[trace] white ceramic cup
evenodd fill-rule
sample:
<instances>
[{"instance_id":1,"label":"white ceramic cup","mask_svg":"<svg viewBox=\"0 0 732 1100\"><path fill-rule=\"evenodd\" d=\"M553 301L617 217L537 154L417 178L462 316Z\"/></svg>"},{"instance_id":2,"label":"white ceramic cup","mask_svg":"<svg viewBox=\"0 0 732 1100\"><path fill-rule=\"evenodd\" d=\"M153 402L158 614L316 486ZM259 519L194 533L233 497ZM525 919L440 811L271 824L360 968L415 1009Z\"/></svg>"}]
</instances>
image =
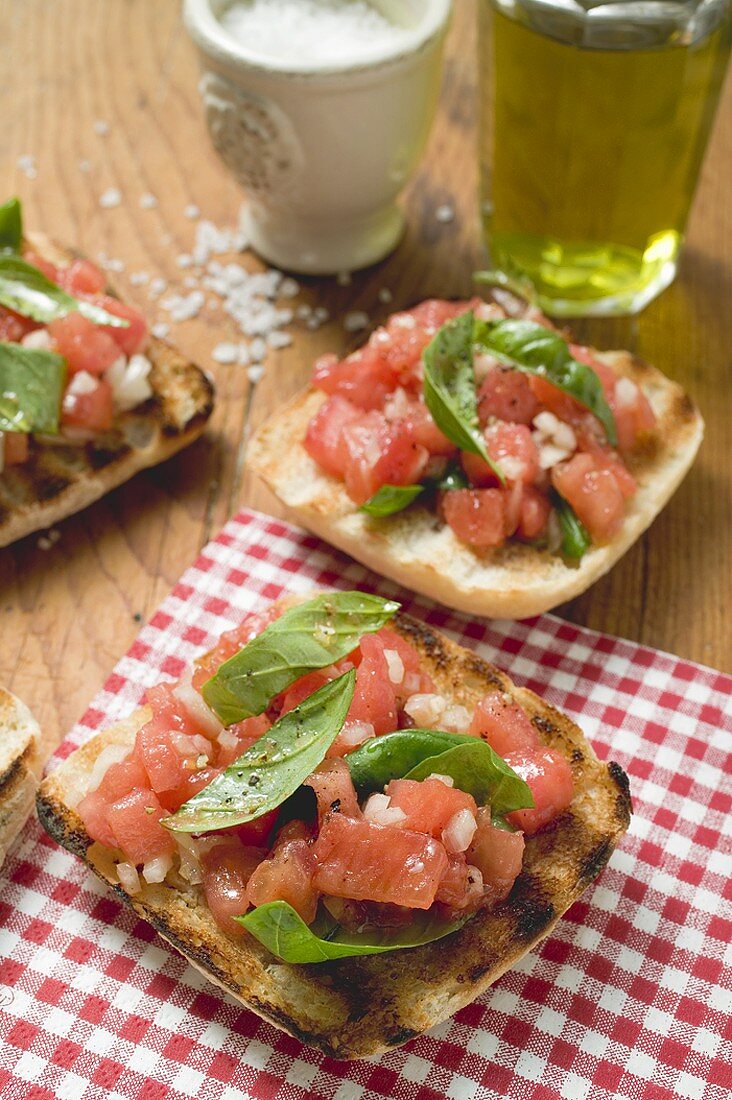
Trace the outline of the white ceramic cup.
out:
<instances>
[{"instance_id":1,"label":"white ceramic cup","mask_svg":"<svg viewBox=\"0 0 732 1100\"><path fill-rule=\"evenodd\" d=\"M199 50L203 73L200 85L210 136L220 156L246 190L249 201L245 227L253 248L269 262L300 273L327 274L361 268L380 260L394 248L403 232L404 218L395 200L422 155L434 114L440 86L442 47L451 9L451 0L378 0L383 13L410 29L366 61L345 56L335 64L320 65L304 56L295 66L259 56L226 31L218 19L228 0L184 0L185 25Z\"/></svg>"}]
</instances>

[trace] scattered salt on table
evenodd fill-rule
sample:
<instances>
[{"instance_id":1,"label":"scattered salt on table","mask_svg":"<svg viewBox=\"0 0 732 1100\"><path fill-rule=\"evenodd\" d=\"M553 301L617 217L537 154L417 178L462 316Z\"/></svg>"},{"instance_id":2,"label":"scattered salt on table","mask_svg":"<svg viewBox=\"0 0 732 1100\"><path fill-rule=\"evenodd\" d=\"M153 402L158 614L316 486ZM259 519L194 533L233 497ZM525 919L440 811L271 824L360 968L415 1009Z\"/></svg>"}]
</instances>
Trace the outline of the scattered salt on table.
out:
<instances>
[{"instance_id":1,"label":"scattered salt on table","mask_svg":"<svg viewBox=\"0 0 732 1100\"><path fill-rule=\"evenodd\" d=\"M109 188L99 197L99 205L104 209L111 209L117 207L121 204L122 198L120 190L116 188Z\"/></svg>"}]
</instances>

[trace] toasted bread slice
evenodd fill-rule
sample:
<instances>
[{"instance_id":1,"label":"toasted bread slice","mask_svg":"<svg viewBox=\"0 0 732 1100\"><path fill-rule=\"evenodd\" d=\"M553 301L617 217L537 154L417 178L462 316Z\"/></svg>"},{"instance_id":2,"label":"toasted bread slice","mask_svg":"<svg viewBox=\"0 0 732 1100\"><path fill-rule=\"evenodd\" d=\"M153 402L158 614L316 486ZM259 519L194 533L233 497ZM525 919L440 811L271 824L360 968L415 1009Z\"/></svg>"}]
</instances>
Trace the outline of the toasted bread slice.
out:
<instances>
[{"instance_id":1,"label":"toasted bread slice","mask_svg":"<svg viewBox=\"0 0 732 1100\"><path fill-rule=\"evenodd\" d=\"M642 387L658 417L658 427L628 462L640 488L628 505L622 529L609 545L593 545L575 568L567 565L558 555L512 540L495 550L477 551L461 542L434 512L417 504L387 519L374 519L359 511L347 494L343 483L323 471L301 446L309 421L327 396L312 388L300 393L259 428L249 445L247 463L260 476L298 522L374 570L449 607L490 618L517 619L539 614L575 597L604 575L652 522L679 485L694 460L703 436L703 421L699 411L680 386L649 365L625 352L597 353L620 376L628 377Z\"/></svg>"},{"instance_id":2,"label":"toasted bread slice","mask_svg":"<svg viewBox=\"0 0 732 1100\"><path fill-rule=\"evenodd\" d=\"M143 469L159 464L189 444L202 433L213 408L213 385L202 370L165 342L151 336L147 354L153 365L150 380L155 396L139 407L117 416L113 428L84 445L32 441L28 462L6 468L0 475L0 548L38 529L47 527L82 509ZM75 256L40 234L31 234L28 239L35 251L56 264L68 263Z\"/></svg>"},{"instance_id":3,"label":"toasted bread slice","mask_svg":"<svg viewBox=\"0 0 732 1100\"><path fill-rule=\"evenodd\" d=\"M42 783L37 800L39 818L51 836L83 860L203 974L274 1025L336 1057L351 1058L374 1054L402 1043L443 1020L474 999L550 931L557 920L603 868L629 822L631 808L627 778L619 765L600 763L576 724L528 690L514 687L506 675L471 652L406 615L398 615L393 625L417 648L440 693L455 702L472 708L483 694L494 689L511 691L527 710L542 741L562 752L571 763L576 791L570 809L549 828L527 840L523 869L507 901L469 921L462 929L435 944L407 950L316 965L292 966L278 960L253 938L230 939L218 928L203 901L200 887L144 886L142 893L130 898L119 883L112 852L91 841L75 808L86 792L95 760L108 744L133 745L135 733L151 712L145 707L81 747Z\"/></svg>"},{"instance_id":4,"label":"toasted bread slice","mask_svg":"<svg viewBox=\"0 0 732 1100\"><path fill-rule=\"evenodd\" d=\"M31 814L42 766L40 730L27 705L0 686L0 866L11 844Z\"/></svg>"}]
</instances>

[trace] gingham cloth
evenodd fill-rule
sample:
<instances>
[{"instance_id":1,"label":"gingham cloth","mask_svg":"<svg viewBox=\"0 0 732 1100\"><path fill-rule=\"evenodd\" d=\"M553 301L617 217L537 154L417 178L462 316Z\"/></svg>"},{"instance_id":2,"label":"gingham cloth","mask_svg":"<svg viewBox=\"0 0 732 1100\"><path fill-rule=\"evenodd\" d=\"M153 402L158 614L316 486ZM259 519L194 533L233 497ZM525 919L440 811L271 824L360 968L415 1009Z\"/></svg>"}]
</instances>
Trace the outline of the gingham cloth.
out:
<instances>
[{"instance_id":1,"label":"gingham cloth","mask_svg":"<svg viewBox=\"0 0 732 1100\"><path fill-rule=\"evenodd\" d=\"M0 875L0 1096L25 1100L156 1100L194 1097L211 1100L326 1098L330 1100L471 1100L475 1098L681 1098L726 1100L732 1086L730 1035L730 843L732 678L650 649L578 628L551 616L523 623L482 623L458 616L397 590L315 539L271 518L245 511L229 523L165 600L58 753L63 758L95 731L132 711L148 685L180 673L184 665L249 610L288 591L304 592L315 586L360 587L399 597L407 609L473 648L577 718L602 758L615 757L630 774L635 813L629 833L599 880L557 925L549 939L500 979L490 992L432 1032L385 1056L353 1063L336 1062L284 1035L213 988L33 823L28 824Z\"/></svg>"}]
</instances>

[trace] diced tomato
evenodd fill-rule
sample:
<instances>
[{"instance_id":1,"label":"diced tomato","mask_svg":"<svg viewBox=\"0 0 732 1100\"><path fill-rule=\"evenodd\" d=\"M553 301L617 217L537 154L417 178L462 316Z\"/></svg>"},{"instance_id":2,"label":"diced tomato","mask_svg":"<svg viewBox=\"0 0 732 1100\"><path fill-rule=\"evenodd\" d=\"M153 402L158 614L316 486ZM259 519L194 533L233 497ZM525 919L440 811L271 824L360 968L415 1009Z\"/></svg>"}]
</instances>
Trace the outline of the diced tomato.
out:
<instances>
[{"instance_id":1,"label":"diced tomato","mask_svg":"<svg viewBox=\"0 0 732 1100\"><path fill-rule=\"evenodd\" d=\"M203 767L191 769L184 769L182 781L172 790L158 792L158 799L168 812L173 813L196 794L210 784L220 771L217 767Z\"/></svg>"},{"instance_id":2,"label":"diced tomato","mask_svg":"<svg viewBox=\"0 0 732 1100\"><path fill-rule=\"evenodd\" d=\"M287 690L282 699L281 714L287 713L299 705L307 698L339 674L334 665L324 669L317 669L301 677Z\"/></svg>"},{"instance_id":3,"label":"diced tomato","mask_svg":"<svg viewBox=\"0 0 732 1100\"><path fill-rule=\"evenodd\" d=\"M389 423L381 413L373 411L343 428L342 437L346 450L345 479L346 489L353 502L363 505L383 484L406 485L417 483L425 472L429 459L429 453L426 448L414 443L399 423Z\"/></svg>"},{"instance_id":4,"label":"diced tomato","mask_svg":"<svg viewBox=\"0 0 732 1100\"><path fill-rule=\"evenodd\" d=\"M89 392L75 393L67 391L62 402L61 418L62 424L82 428L89 431L102 432L111 428L114 414L112 388L104 378L97 378L95 388Z\"/></svg>"},{"instance_id":5,"label":"diced tomato","mask_svg":"<svg viewBox=\"0 0 732 1100\"><path fill-rule=\"evenodd\" d=\"M244 845L267 848L276 822L279 815L279 807L251 821L238 826L234 829Z\"/></svg>"},{"instance_id":6,"label":"diced tomato","mask_svg":"<svg viewBox=\"0 0 732 1100\"><path fill-rule=\"evenodd\" d=\"M104 294L94 294L92 300L108 312L127 321L128 327L120 327L108 325L95 326L108 335L127 357L143 350L147 342L148 332L147 322L141 313L134 307L111 296Z\"/></svg>"},{"instance_id":7,"label":"diced tomato","mask_svg":"<svg viewBox=\"0 0 732 1100\"><path fill-rule=\"evenodd\" d=\"M175 747L173 740L175 733L190 736L198 734L198 727L173 692L171 683L163 683L148 689L147 700L153 711L153 717L141 727L136 736L134 753L149 777L150 784L156 793L175 790L189 781L190 769L185 768L186 756Z\"/></svg>"},{"instance_id":8,"label":"diced tomato","mask_svg":"<svg viewBox=\"0 0 732 1100\"><path fill-rule=\"evenodd\" d=\"M520 503L519 520L516 533L520 538L527 540L536 540L544 533L551 511L551 504L546 494L531 486L525 486L522 494Z\"/></svg>"},{"instance_id":9,"label":"diced tomato","mask_svg":"<svg viewBox=\"0 0 732 1100\"><path fill-rule=\"evenodd\" d=\"M482 698L476 706L468 732L485 740L498 755L505 757L508 752L517 752L532 751L538 744L538 736L527 714L518 703L501 691L493 691Z\"/></svg>"},{"instance_id":10,"label":"diced tomato","mask_svg":"<svg viewBox=\"0 0 732 1100\"><path fill-rule=\"evenodd\" d=\"M421 667L420 656L414 647L402 635L388 627L382 627L376 636L383 643L388 678L394 690L397 706L402 706L408 697L416 693L434 693L435 686L431 676ZM387 651L395 653L401 662L403 670L403 677L395 682L392 676Z\"/></svg>"},{"instance_id":11,"label":"diced tomato","mask_svg":"<svg viewBox=\"0 0 732 1100\"><path fill-rule=\"evenodd\" d=\"M467 861L479 869L483 877L484 892L495 904L508 896L521 869L525 843L521 832L512 832L492 826L490 808L484 807L478 811L478 828L472 843L467 852Z\"/></svg>"},{"instance_id":12,"label":"diced tomato","mask_svg":"<svg viewBox=\"0 0 732 1100\"><path fill-rule=\"evenodd\" d=\"M404 419L404 429L415 443L425 448L431 455L448 457L454 454L456 447L442 432L437 426L425 404L421 401L412 401Z\"/></svg>"},{"instance_id":13,"label":"diced tomato","mask_svg":"<svg viewBox=\"0 0 732 1100\"><path fill-rule=\"evenodd\" d=\"M77 806L77 811L83 822L86 831L93 840L111 848L117 847L117 842L107 819L107 813L110 803L99 791L95 790L84 796Z\"/></svg>"},{"instance_id":14,"label":"diced tomato","mask_svg":"<svg viewBox=\"0 0 732 1100\"><path fill-rule=\"evenodd\" d=\"M535 803L535 808L518 810L506 815L513 826L531 835L553 820L570 806L573 795L573 779L571 769L565 757L555 750L540 745L529 754L523 752L509 752L504 759L529 784Z\"/></svg>"},{"instance_id":15,"label":"diced tomato","mask_svg":"<svg viewBox=\"0 0 732 1100\"><path fill-rule=\"evenodd\" d=\"M384 641L377 635L365 635L360 642L361 659L358 665L353 699L348 712L348 720L368 723L372 725L377 736L397 730L397 711L395 689L388 677L387 664L384 655Z\"/></svg>"},{"instance_id":16,"label":"diced tomato","mask_svg":"<svg viewBox=\"0 0 732 1100\"><path fill-rule=\"evenodd\" d=\"M237 742L230 744L220 744L215 761L217 768L226 768L240 756L271 727L271 722L267 716L263 714L245 719L228 727L226 731L227 735L235 737Z\"/></svg>"},{"instance_id":17,"label":"diced tomato","mask_svg":"<svg viewBox=\"0 0 732 1100\"><path fill-rule=\"evenodd\" d=\"M617 480L610 469L600 467L596 459L587 454L576 454L567 462L555 466L552 471L552 482L561 496L567 500L587 529L594 542L601 543L609 541L621 527L625 509L625 501Z\"/></svg>"},{"instance_id":18,"label":"diced tomato","mask_svg":"<svg viewBox=\"0 0 732 1100\"><path fill-rule=\"evenodd\" d=\"M38 327L37 323L28 318L23 317L13 311L0 306L0 341L7 342L20 342L27 333Z\"/></svg>"},{"instance_id":19,"label":"diced tomato","mask_svg":"<svg viewBox=\"0 0 732 1100\"><path fill-rule=\"evenodd\" d=\"M587 410L572 398L548 381L542 375L530 375L528 380L535 397L541 408L552 412L561 420L573 425L581 421L586 414Z\"/></svg>"},{"instance_id":20,"label":"diced tomato","mask_svg":"<svg viewBox=\"0 0 732 1100\"><path fill-rule=\"evenodd\" d=\"M442 507L446 521L461 541L479 548L487 548L500 546L506 537L506 517L504 493L497 489L460 489L447 491L442 498Z\"/></svg>"},{"instance_id":21,"label":"diced tomato","mask_svg":"<svg viewBox=\"0 0 732 1100\"><path fill-rule=\"evenodd\" d=\"M407 815L398 827L427 834L439 839L448 823L455 814L465 809L475 816L477 809L476 802L470 794L455 787L451 787L437 779L427 779L421 782L407 779L396 779L389 782L385 792L391 800L391 807L400 809Z\"/></svg>"},{"instance_id":22,"label":"diced tomato","mask_svg":"<svg viewBox=\"0 0 732 1100\"><path fill-rule=\"evenodd\" d=\"M165 811L153 792L149 790L135 788L128 794L107 808L107 821L116 841L116 846L120 847L129 861L135 864L144 863L159 856L172 855L174 848L174 843L170 832L160 825L160 818L165 816Z\"/></svg>"},{"instance_id":23,"label":"diced tomato","mask_svg":"<svg viewBox=\"0 0 732 1100\"><path fill-rule=\"evenodd\" d=\"M25 261L38 269L50 280L55 283L58 283L59 277L59 269L51 262L31 249L24 251L23 258Z\"/></svg>"},{"instance_id":24,"label":"diced tomato","mask_svg":"<svg viewBox=\"0 0 732 1100\"><path fill-rule=\"evenodd\" d=\"M77 810L85 825L87 831L93 839L109 847L117 847L117 842L107 819L107 811L110 805L129 794L134 789L143 789L149 787L147 774L133 753L129 753L123 760L109 766L97 788L89 793L80 801Z\"/></svg>"},{"instance_id":25,"label":"diced tomato","mask_svg":"<svg viewBox=\"0 0 732 1100\"><path fill-rule=\"evenodd\" d=\"M48 330L57 352L67 360L69 373L73 374L83 370L90 374L97 376L102 375L120 356L120 350L117 344L101 327L94 324L77 311L49 323Z\"/></svg>"},{"instance_id":26,"label":"diced tomato","mask_svg":"<svg viewBox=\"0 0 732 1100\"><path fill-rule=\"evenodd\" d=\"M434 901L438 887L448 868L448 858L443 845L431 837L401 828L378 825L365 820L358 821L339 814L330 814L324 821L313 851L317 864L313 882L317 890L328 895L395 904L420 909L428 909Z\"/></svg>"},{"instance_id":27,"label":"diced tomato","mask_svg":"<svg viewBox=\"0 0 732 1100\"><path fill-rule=\"evenodd\" d=\"M192 682L194 688L199 692L207 680L211 678L221 664L240 650L251 640L259 634L282 613L281 609L273 605L257 612L247 614L240 625L222 634L216 646L201 657L196 659Z\"/></svg>"},{"instance_id":28,"label":"diced tomato","mask_svg":"<svg viewBox=\"0 0 732 1100\"><path fill-rule=\"evenodd\" d=\"M447 871L440 883L434 901L445 905L451 910L457 912L464 910L467 906L470 896L470 868L463 853L449 855L449 863ZM482 888L474 898L482 897Z\"/></svg>"},{"instance_id":29,"label":"diced tomato","mask_svg":"<svg viewBox=\"0 0 732 1100\"><path fill-rule=\"evenodd\" d=\"M5 466L20 464L26 461L29 455L29 435L19 432L7 432L4 436L4 450L3 457Z\"/></svg>"},{"instance_id":30,"label":"diced tomato","mask_svg":"<svg viewBox=\"0 0 732 1100\"><path fill-rule=\"evenodd\" d=\"M86 259L76 259L66 267L58 269L57 280L60 286L75 296L86 296L99 294L104 290L107 282L105 275L96 266Z\"/></svg>"},{"instance_id":31,"label":"diced tomato","mask_svg":"<svg viewBox=\"0 0 732 1100\"><path fill-rule=\"evenodd\" d=\"M578 447L580 451L592 455L598 467L609 469L613 475L625 500L632 498L637 491L637 482L626 466L618 452L597 438L597 433L590 430L578 429L577 434Z\"/></svg>"},{"instance_id":32,"label":"diced tomato","mask_svg":"<svg viewBox=\"0 0 732 1100\"><path fill-rule=\"evenodd\" d=\"M381 408L386 397L396 386L396 380L386 361L373 355L366 365L363 352L358 352L341 361L334 355L330 354L319 357L314 366L313 385L331 396L339 395L364 411Z\"/></svg>"},{"instance_id":33,"label":"diced tomato","mask_svg":"<svg viewBox=\"0 0 732 1100\"><path fill-rule=\"evenodd\" d=\"M499 421L490 425L484 432L484 438L488 454L500 467L508 484L519 482L529 484L534 481L539 472L538 450L528 427L522 424ZM479 487L497 486L500 482L491 467L478 456L468 452L461 452L461 462L472 484Z\"/></svg>"},{"instance_id":34,"label":"diced tomato","mask_svg":"<svg viewBox=\"0 0 732 1100\"><path fill-rule=\"evenodd\" d=\"M529 425L539 410L538 402L527 376L516 370L497 365L490 369L480 386L478 393L478 409L480 424L485 425L492 416L502 421Z\"/></svg>"},{"instance_id":35,"label":"diced tomato","mask_svg":"<svg viewBox=\"0 0 732 1100\"><path fill-rule=\"evenodd\" d=\"M313 882L315 863L312 847L305 840L290 840L278 846L271 857L260 864L252 874L247 887L247 898L252 905L257 906L276 900L288 902L308 925L315 919L319 894Z\"/></svg>"},{"instance_id":36,"label":"diced tomato","mask_svg":"<svg viewBox=\"0 0 732 1100\"><path fill-rule=\"evenodd\" d=\"M247 885L254 870L261 863L265 853L259 848L246 846L234 838L227 838L218 843L202 855L203 887L207 906L218 925L229 935L238 937L244 934L243 926L234 918L245 914L249 906L247 895Z\"/></svg>"},{"instance_id":37,"label":"diced tomato","mask_svg":"<svg viewBox=\"0 0 732 1100\"><path fill-rule=\"evenodd\" d=\"M358 420L363 415L361 410L344 398L335 393L323 404L309 422L303 445L310 456L327 472L336 477L343 478L345 471L348 453L343 437L343 428Z\"/></svg>"},{"instance_id":38,"label":"diced tomato","mask_svg":"<svg viewBox=\"0 0 732 1100\"><path fill-rule=\"evenodd\" d=\"M316 795L319 819L322 821L329 812L337 812L355 818L361 818L362 816L348 766L342 759L334 758L323 761L304 783L313 789Z\"/></svg>"}]
</instances>

